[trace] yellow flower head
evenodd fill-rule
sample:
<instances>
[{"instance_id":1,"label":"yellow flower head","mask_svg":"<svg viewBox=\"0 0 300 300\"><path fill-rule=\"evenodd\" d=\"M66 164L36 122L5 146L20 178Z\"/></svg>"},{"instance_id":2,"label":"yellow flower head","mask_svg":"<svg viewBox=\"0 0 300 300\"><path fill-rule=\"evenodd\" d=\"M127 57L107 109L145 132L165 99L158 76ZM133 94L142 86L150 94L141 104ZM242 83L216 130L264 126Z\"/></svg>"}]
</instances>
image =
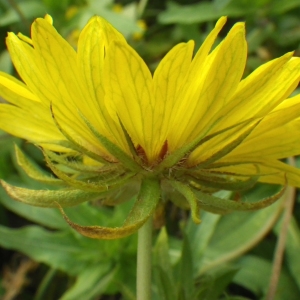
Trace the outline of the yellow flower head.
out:
<instances>
[{"instance_id":1,"label":"yellow flower head","mask_svg":"<svg viewBox=\"0 0 300 300\"><path fill-rule=\"evenodd\" d=\"M298 84L300 76L300 59L292 57L290 53L264 64L247 77L242 80L247 54L244 23L236 23L216 49L211 50L216 38L227 20L221 17L195 55L193 41L178 44L163 58L155 72L151 73L143 60L127 43L122 35L105 20L96 16L91 19L81 33L76 51L56 32L50 16L35 21L31 27L32 38L8 33L7 45L14 64L23 82L0 72L0 95L11 104L0 104L0 128L11 134L25 139L41 147L49 166L59 179L46 178L33 169L21 151L17 149L18 161L31 176L46 182L65 185L65 189L54 191L34 191L15 187L3 182L4 188L16 199L30 204L42 206L71 206L87 200L104 199L112 203L138 194L137 200L123 226L119 228L85 227L73 223L65 216L70 225L80 232L90 237L115 238L128 235L141 226L154 211L158 203L171 200L183 206L187 204L191 207L193 219L199 223L199 206L210 211L222 213L235 210L257 209L273 203L282 193L255 203L244 203L216 198L213 194L220 190L240 190L251 187L258 181L277 184L300 186L300 171L285 164L279 160L300 153L300 95L286 99Z\"/></svg>"}]
</instances>

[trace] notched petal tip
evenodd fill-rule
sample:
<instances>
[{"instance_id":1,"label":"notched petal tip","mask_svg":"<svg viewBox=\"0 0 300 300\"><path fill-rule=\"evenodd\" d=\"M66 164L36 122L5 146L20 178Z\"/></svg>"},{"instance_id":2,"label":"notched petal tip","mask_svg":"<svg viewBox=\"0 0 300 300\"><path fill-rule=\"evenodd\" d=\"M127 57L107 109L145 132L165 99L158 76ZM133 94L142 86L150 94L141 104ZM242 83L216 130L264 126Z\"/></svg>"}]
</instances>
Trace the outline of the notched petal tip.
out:
<instances>
[{"instance_id":1,"label":"notched petal tip","mask_svg":"<svg viewBox=\"0 0 300 300\"><path fill-rule=\"evenodd\" d=\"M17 35L19 39L31 45L33 45L32 40L28 37L19 32Z\"/></svg>"},{"instance_id":2,"label":"notched petal tip","mask_svg":"<svg viewBox=\"0 0 300 300\"><path fill-rule=\"evenodd\" d=\"M51 25L53 25L53 18L48 14L47 13L44 17L45 20Z\"/></svg>"},{"instance_id":3,"label":"notched petal tip","mask_svg":"<svg viewBox=\"0 0 300 300\"><path fill-rule=\"evenodd\" d=\"M56 29L53 26L53 20L51 16L47 14L46 14L44 18L36 18L33 22L31 26L31 36L33 36L34 31L38 32L38 29L41 28L50 28L50 30L53 29L51 30Z\"/></svg>"},{"instance_id":4,"label":"notched petal tip","mask_svg":"<svg viewBox=\"0 0 300 300\"><path fill-rule=\"evenodd\" d=\"M17 40L15 39L19 40L19 39L16 34L12 32L8 32L7 34L6 41L7 47L9 47L9 44L13 43L15 41Z\"/></svg>"}]
</instances>

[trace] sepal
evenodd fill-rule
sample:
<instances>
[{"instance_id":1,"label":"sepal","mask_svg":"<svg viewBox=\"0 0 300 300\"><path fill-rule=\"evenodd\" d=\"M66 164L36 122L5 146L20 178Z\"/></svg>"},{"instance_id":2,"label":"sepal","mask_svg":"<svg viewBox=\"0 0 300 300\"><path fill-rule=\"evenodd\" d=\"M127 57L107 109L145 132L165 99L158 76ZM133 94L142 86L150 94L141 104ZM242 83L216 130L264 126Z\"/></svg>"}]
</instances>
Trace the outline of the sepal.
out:
<instances>
[{"instance_id":1,"label":"sepal","mask_svg":"<svg viewBox=\"0 0 300 300\"><path fill-rule=\"evenodd\" d=\"M264 198L256 202L239 202L239 201L223 199L215 196L209 195L197 190L198 191L194 190L194 192L197 197L200 207L204 209L208 208L207 210L211 212L214 210L218 213L229 213L235 211L252 211L262 209L269 206L274 203L281 198L284 194L286 190L287 184L280 189L280 191L269 197Z\"/></svg>"},{"instance_id":2,"label":"sepal","mask_svg":"<svg viewBox=\"0 0 300 300\"><path fill-rule=\"evenodd\" d=\"M75 188L81 189L85 191L92 192L105 192L109 191L113 189L119 188L125 184L131 179L136 175L131 172L126 173L124 172L117 175L115 174L114 178L110 178L110 180L99 180L99 182L95 181L88 181L78 180L66 174L62 171L51 161L47 155L45 155L46 161L48 165L55 175L65 182L71 186Z\"/></svg>"},{"instance_id":3,"label":"sepal","mask_svg":"<svg viewBox=\"0 0 300 300\"><path fill-rule=\"evenodd\" d=\"M185 197L190 206L191 211L191 215L193 220L196 224L200 224L201 223L200 216L200 208L199 201L197 201L197 198L194 192L186 185L178 181L173 180L169 180L170 185Z\"/></svg>"},{"instance_id":4,"label":"sepal","mask_svg":"<svg viewBox=\"0 0 300 300\"><path fill-rule=\"evenodd\" d=\"M64 212L60 205L58 205L65 219L71 227L79 233L85 236L90 238L101 239L113 239L122 238L132 234L138 230L148 219L153 213L159 201L160 197L160 185L158 180L149 178L145 178L142 182L141 187L138 198L123 225L123 226L114 228L99 226L82 226L71 221Z\"/></svg>"},{"instance_id":5,"label":"sepal","mask_svg":"<svg viewBox=\"0 0 300 300\"><path fill-rule=\"evenodd\" d=\"M88 192L76 189L54 190L33 190L25 188L19 187L14 186L9 184L2 180L1 179L1 183L6 192L10 195L9 196L18 201L23 203L35 206L44 207L57 207L57 202L60 206L67 207L74 206L87 201L91 201L103 198L108 193L98 193Z\"/></svg>"},{"instance_id":6,"label":"sepal","mask_svg":"<svg viewBox=\"0 0 300 300\"><path fill-rule=\"evenodd\" d=\"M103 156L97 154L84 147L74 140L70 134L68 134L66 130L64 130L56 118L54 113L53 110L52 103L50 107L52 118L55 124L61 133L65 136L67 140L51 141L51 143L53 143L57 142L59 146L65 147L71 149L87 156L91 158L104 164L107 164L112 162L110 161Z\"/></svg>"},{"instance_id":7,"label":"sepal","mask_svg":"<svg viewBox=\"0 0 300 300\"><path fill-rule=\"evenodd\" d=\"M94 134L105 149L120 162L122 163L124 167L134 172L138 172L142 170L141 166L131 157L126 153L119 147L113 143L94 128L92 124L87 120L83 114L79 112L79 113L81 117L93 134Z\"/></svg>"},{"instance_id":8,"label":"sepal","mask_svg":"<svg viewBox=\"0 0 300 300\"><path fill-rule=\"evenodd\" d=\"M18 164L24 171L29 177L40 182L47 184L62 186L65 186L65 183L61 180L45 174L45 172L43 171L26 156L16 144L15 147L15 154L16 160Z\"/></svg>"},{"instance_id":9,"label":"sepal","mask_svg":"<svg viewBox=\"0 0 300 300\"><path fill-rule=\"evenodd\" d=\"M233 129L236 129L238 136L237 138L227 144L224 142L225 145L218 151L204 161L201 162L195 167L200 168L204 168L209 165L215 162L228 154L245 140L261 121L261 119L260 119L255 122L249 126L249 128L241 133L239 133L242 129L244 127L248 125L246 122L246 124L242 124L239 126L237 126ZM233 135L236 132L232 132Z\"/></svg>"},{"instance_id":10,"label":"sepal","mask_svg":"<svg viewBox=\"0 0 300 300\"><path fill-rule=\"evenodd\" d=\"M108 164L102 165L104 164L99 163L99 165L88 165L78 160L74 159L74 155L72 160L69 159L73 156L72 155L64 154L56 154L55 152L45 149L43 149L43 153L49 157L51 161L55 162L66 167L71 170L77 172L81 172L85 174L89 173L92 174L105 174L117 168L119 164Z\"/></svg>"},{"instance_id":11,"label":"sepal","mask_svg":"<svg viewBox=\"0 0 300 300\"><path fill-rule=\"evenodd\" d=\"M169 169L185 158L194 150L201 145L215 137L231 130L232 129L236 128L240 129L250 124L257 119L250 119L245 121L238 123L209 135L206 134L213 126L207 130L207 132L204 132L198 137L195 140L176 150L165 158L156 169L156 173L160 173L164 170ZM235 144L241 143L246 137L257 125L261 120L260 118L255 124L250 127L249 130L250 131L246 136L244 132L235 140ZM216 161L219 154L217 151L216 157L213 158L212 161ZM231 151L228 144L227 154ZM227 153L221 153L224 155Z\"/></svg>"},{"instance_id":12,"label":"sepal","mask_svg":"<svg viewBox=\"0 0 300 300\"><path fill-rule=\"evenodd\" d=\"M202 187L211 188L219 190L240 191L252 188L257 182L259 178L259 176L250 176L248 179L244 180L238 180L235 178L227 178L223 176L214 176L200 175L198 174L194 176L189 176L188 181L188 182L193 188L197 189L202 190Z\"/></svg>"}]
</instances>

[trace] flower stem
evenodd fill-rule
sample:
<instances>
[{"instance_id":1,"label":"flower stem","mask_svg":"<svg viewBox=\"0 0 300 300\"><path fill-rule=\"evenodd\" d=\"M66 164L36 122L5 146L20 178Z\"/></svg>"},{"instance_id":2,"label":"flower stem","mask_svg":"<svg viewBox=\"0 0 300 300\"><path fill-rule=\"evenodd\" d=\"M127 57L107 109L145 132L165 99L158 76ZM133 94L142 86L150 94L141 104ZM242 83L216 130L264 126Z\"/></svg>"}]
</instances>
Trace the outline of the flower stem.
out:
<instances>
[{"instance_id":1,"label":"flower stem","mask_svg":"<svg viewBox=\"0 0 300 300\"><path fill-rule=\"evenodd\" d=\"M151 261L152 253L152 217L150 217L144 225L139 229L138 234L138 238L137 261L137 300L151 300L151 271L152 259Z\"/></svg>"}]
</instances>

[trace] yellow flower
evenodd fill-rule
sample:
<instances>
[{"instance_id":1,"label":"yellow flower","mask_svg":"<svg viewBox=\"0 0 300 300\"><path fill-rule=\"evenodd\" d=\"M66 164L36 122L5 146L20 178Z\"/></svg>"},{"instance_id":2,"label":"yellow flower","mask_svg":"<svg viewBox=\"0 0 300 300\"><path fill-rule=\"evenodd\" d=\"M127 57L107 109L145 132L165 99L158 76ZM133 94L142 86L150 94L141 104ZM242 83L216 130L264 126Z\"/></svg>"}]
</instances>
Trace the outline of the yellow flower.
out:
<instances>
[{"instance_id":1,"label":"yellow flower","mask_svg":"<svg viewBox=\"0 0 300 300\"><path fill-rule=\"evenodd\" d=\"M39 173L27 160L21 151L17 149L18 163L33 177L45 182L63 185L67 188L55 191L35 191L14 187L3 181L3 185L11 196L26 203L42 206L72 206L87 200L104 199L111 203L120 201L120 192L125 201L138 193L137 199L125 223L120 228L107 228L98 226L84 227L73 223L65 216L70 225L87 236L99 238L116 238L130 234L139 228L154 211L159 201L171 200L184 206L188 204L191 208L194 221L199 223L199 207L221 213L237 210L257 209L273 203L283 192L255 203L239 202L217 198L214 193L219 190L240 190L251 187L258 181L300 187L300 170L287 165L279 160L300 153L300 96L287 98L298 84L300 76L300 60L289 53L265 64L242 80L247 54L244 23L235 24L223 41L212 51L212 46L226 21L226 17L221 17L193 58L194 45L193 41L176 45L163 59L153 75L139 55L127 44L123 36L101 17L93 17L80 34L77 52L55 31L50 16L34 21L31 30L31 39L22 35L8 34L7 45L14 64L23 82L3 73L0 74L0 95L11 104L0 104L0 128L14 135L25 139L41 147L49 166L59 179L53 179Z\"/></svg>"}]
</instances>

